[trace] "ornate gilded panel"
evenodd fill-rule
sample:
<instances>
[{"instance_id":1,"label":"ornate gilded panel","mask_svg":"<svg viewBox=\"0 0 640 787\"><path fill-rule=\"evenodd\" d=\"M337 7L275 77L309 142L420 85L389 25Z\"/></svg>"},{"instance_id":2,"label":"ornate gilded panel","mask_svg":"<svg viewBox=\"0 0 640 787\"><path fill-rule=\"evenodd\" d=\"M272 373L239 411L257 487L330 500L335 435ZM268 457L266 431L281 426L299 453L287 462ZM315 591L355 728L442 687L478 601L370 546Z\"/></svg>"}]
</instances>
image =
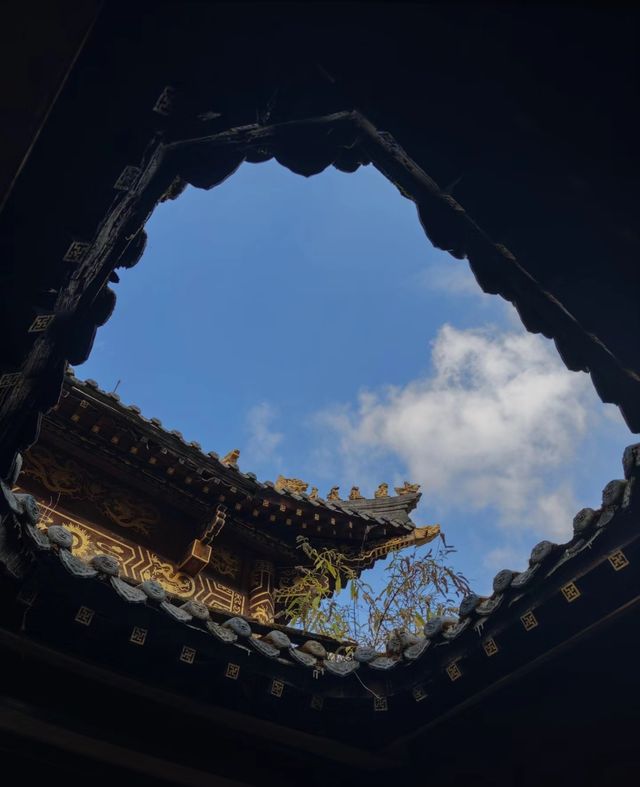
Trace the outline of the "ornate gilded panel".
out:
<instances>
[{"instance_id":1,"label":"ornate gilded panel","mask_svg":"<svg viewBox=\"0 0 640 787\"><path fill-rule=\"evenodd\" d=\"M37 444L29 451L23 474L34 479L48 490L63 497L90 501L111 521L121 527L130 529L148 535L153 527L158 524L160 517L159 511L155 506L142 502L123 488L106 484L98 480L77 462L72 459L63 458L41 444Z\"/></svg>"},{"instance_id":2,"label":"ornate gilded panel","mask_svg":"<svg viewBox=\"0 0 640 787\"><path fill-rule=\"evenodd\" d=\"M201 572L193 577L177 570L174 564L143 546L123 540L99 530L86 523L73 518L63 513L51 510L43 505L43 514L39 525L43 530L52 524L62 525L70 531L73 536L73 553L86 560L98 554L111 554L119 560L122 576L139 582L150 579L158 581L169 593L184 599L194 599L208 606L215 607L236 614L245 614L245 599L243 595L219 581Z\"/></svg>"}]
</instances>

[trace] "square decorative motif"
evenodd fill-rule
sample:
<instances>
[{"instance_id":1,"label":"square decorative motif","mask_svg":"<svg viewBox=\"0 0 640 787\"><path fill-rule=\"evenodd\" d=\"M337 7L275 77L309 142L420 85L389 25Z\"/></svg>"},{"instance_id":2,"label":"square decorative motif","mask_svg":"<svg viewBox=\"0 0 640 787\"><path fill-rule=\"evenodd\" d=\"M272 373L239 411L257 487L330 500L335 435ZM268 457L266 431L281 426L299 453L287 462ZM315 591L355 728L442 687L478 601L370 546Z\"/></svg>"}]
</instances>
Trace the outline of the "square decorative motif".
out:
<instances>
[{"instance_id":1,"label":"square decorative motif","mask_svg":"<svg viewBox=\"0 0 640 787\"><path fill-rule=\"evenodd\" d=\"M166 86L158 98L153 108L153 111L164 116L168 116L172 109L175 97L175 89L171 86Z\"/></svg>"},{"instance_id":2,"label":"square decorative motif","mask_svg":"<svg viewBox=\"0 0 640 787\"><path fill-rule=\"evenodd\" d=\"M487 656L490 657L496 654L499 649L494 639L490 638L483 643L483 648Z\"/></svg>"},{"instance_id":3,"label":"square decorative motif","mask_svg":"<svg viewBox=\"0 0 640 787\"><path fill-rule=\"evenodd\" d=\"M609 556L608 560L615 571L618 571L628 566L629 565L629 561L625 555L622 550L618 550Z\"/></svg>"},{"instance_id":4,"label":"square decorative motif","mask_svg":"<svg viewBox=\"0 0 640 787\"><path fill-rule=\"evenodd\" d=\"M34 586L23 586L16 598L21 603L31 607L36 600L38 595L37 590Z\"/></svg>"},{"instance_id":5,"label":"square decorative motif","mask_svg":"<svg viewBox=\"0 0 640 787\"><path fill-rule=\"evenodd\" d=\"M283 696L282 695L284 690L284 682L277 680L273 680L271 684L270 693L274 696L279 698Z\"/></svg>"},{"instance_id":6,"label":"square decorative motif","mask_svg":"<svg viewBox=\"0 0 640 787\"><path fill-rule=\"evenodd\" d=\"M21 381L22 377L22 372L15 372L13 373L6 373L0 376L0 388L12 387L16 385Z\"/></svg>"},{"instance_id":7,"label":"square decorative motif","mask_svg":"<svg viewBox=\"0 0 640 787\"><path fill-rule=\"evenodd\" d=\"M383 712L388 710L388 703L386 697L380 697L376 696L373 701L374 707L374 711L379 712Z\"/></svg>"},{"instance_id":8,"label":"square decorative motif","mask_svg":"<svg viewBox=\"0 0 640 787\"><path fill-rule=\"evenodd\" d=\"M462 675L461 671L457 662L454 662L447 667L446 671L451 681L455 681L459 679Z\"/></svg>"},{"instance_id":9,"label":"square decorative motif","mask_svg":"<svg viewBox=\"0 0 640 787\"><path fill-rule=\"evenodd\" d=\"M193 664L195 659L196 654L196 650L194 648L187 646L183 646L180 655L179 660L184 663L189 664Z\"/></svg>"},{"instance_id":10,"label":"square decorative motif","mask_svg":"<svg viewBox=\"0 0 640 787\"><path fill-rule=\"evenodd\" d=\"M140 170L137 166L128 165L123 170L114 185L114 190L125 191L129 191L136 183L140 175Z\"/></svg>"},{"instance_id":11,"label":"square decorative motif","mask_svg":"<svg viewBox=\"0 0 640 787\"><path fill-rule=\"evenodd\" d=\"M530 631L539 625L537 619L532 611L530 611L521 616L521 621L526 631Z\"/></svg>"},{"instance_id":12,"label":"square decorative motif","mask_svg":"<svg viewBox=\"0 0 640 787\"><path fill-rule=\"evenodd\" d=\"M43 314L35 317L30 327L28 332L42 332L46 330L55 318L55 314Z\"/></svg>"},{"instance_id":13,"label":"square decorative motif","mask_svg":"<svg viewBox=\"0 0 640 787\"><path fill-rule=\"evenodd\" d=\"M129 640L132 644L136 644L142 646L145 644L147 634L147 630L143 628L135 626L132 631Z\"/></svg>"},{"instance_id":14,"label":"square decorative motif","mask_svg":"<svg viewBox=\"0 0 640 787\"><path fill-rule=\"evenodd\" d=\"M567 602L571 603L580 597L581 593L577 586L572 582L571 582L561 588L561 591Z\"/></svg>"},{"instance_id":15,"label":"square decorative motif","mask_svg":"<svg viewBox=\"0 0 640 787\"><path fill-rule=\"evenodd\" d=\"M239 677L240 671L240 666L236 664L232 663L228 663L226 669L225 673L225 677L235 680Z\"/></svg>"},{"instance_id":16,"label":"square decorative motif","mask_svg":"<svg viewBox=\"0 0 640 787\"><path fill-rule=\"evenodd\" d=\"M73 241L68 248L63 258L63 261L68 262L81 262L84 258L90 247L90 243L87 242Z\"/></svg>"},{"instance_id":17,"label":"square decorative motif","mask_svg":"<svg viewBox=\"0 0 640 787\"><path fill-rule=\"evenodd\" d=\"M311 698L310 707L314 710L319 711L323 709L323 705L324 701L322 696L318 695L313 695Z\"/></svg>"},{"instance_id":18,"label":"square decorative motif","mask_svg":"<svg viewBox=\"0 0 640 787\"><path fill-rule=\"evenodd\" d=\"M416 702L420 702L427 698L427 693L424 686L421 685L413 687L412 692L413 697Z\"/></svg>"},{"instance_id":19,"label":"square decorative motif","mask_svg":"<svg viewBox=\"0 0 640 787\"><path fill-rule=\"evenodd\" d=\"M81 606L78 610L74 619L76 623L77 622L83 625L88 626L90 625L93 619L95 613L94 610L84 606Z\"/></svg>"}]
</instances>

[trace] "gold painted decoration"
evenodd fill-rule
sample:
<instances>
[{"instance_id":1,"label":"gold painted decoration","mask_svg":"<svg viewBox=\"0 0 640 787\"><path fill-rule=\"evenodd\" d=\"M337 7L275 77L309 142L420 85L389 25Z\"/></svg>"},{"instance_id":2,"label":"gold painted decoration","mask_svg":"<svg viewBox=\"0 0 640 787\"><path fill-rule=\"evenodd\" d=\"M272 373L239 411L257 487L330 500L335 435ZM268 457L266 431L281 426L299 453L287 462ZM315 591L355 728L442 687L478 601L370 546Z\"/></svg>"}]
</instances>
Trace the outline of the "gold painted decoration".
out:
<instances>
[{"instance_id":1,"label":"gold painted decoration","mask_svg":"<svg viewBox=\"0 0 640 787\"><path fill-rule=\"evenodd\" d=\"M240 666L236 664L229 662L227 665L225 672L225 677L229 678L234 680L238 678L240 673Z\"/></svg>"},{"instance_id":2,"label":"gold painted decoration","mask_svg":"<svg viewBox=\"0 0 640 787\"><path fill-rule=\"evenodd\" d=\"M349 500L355 500L364 499L360 492L359 487L355 486L353 486L350 491L349 496Z\"/></svg>"},{"instance_id":3,"label":"gold painted decoration","mask_svg":"<svg viewBox=\"0 0 640 787\"><path fill-rule=\"evenodd\" d=\"M388 702L387 697L383 696L379 696L375 695L373 701L373 707L375 712L386 712L388 709Z\"/></svg>"},{"instance_id":4,"label":"gold painted decoration","mask_svg":"<svg viewBox=\"0 0 640 787\"><path fill-rule=\"evenodd\" d=\"M406 481L401 487L395 487L395 491L397 495L401 495L412 494L418 493L420 489L420 484L412 484Z\"/></svg>"},{"instance_id":5,"label":"gold painted decoration","mask_svg":"<svg viewBox=\"0 0 640 787\"><path fill-rule=\"evenodd\" d=\"M493 638L488 638L483 644L483 648L487 656L491 657L497 654L499 649L497 644Z\"/></svg>"},{"instance_id":6,"label":"gold painted decoration","mask_svg":"<svg viewBox=\"0 0 640 787\"><path fill-rule=\"evenodd\" d=\"M309 499L315 500L318 499L319 494L318 491L318 487L313 486L310 493L309 494Z\"/></svg>"},{"instance_id":7,"label":"gold painted decoration","mask_svg":"<svg viewBox=\"0 0 640 787\"><path fill-rule=\"evenodd\" d=\"M275 489L278 491L284 491L299 494L306 493L309 484L300 479L294 478L286 478L280 474L275 483Z\"/></svg>"},{"instance_id":8,"label":"gold painted decoration","mask_svg":"<svg viewBox=\"0 0 640 787\"><path fill-rule=\"evenodd\" d=\"M417 685L412 690L412 696L416 702L420 702L427 698L428 695L426 690L423 685Z\"/></svg>"},{"instance_id":9,"label":"gold painted decoration","mask_svg":"<svg viewBox=\"0 0 640 787\"><path fill-rule=\"evenodd\" d=\"M193 648L188 646L183 646L180 653L179 660L184 663L189 665L193 665L196 655L197 651Z\"/></svg>"},{"instance_id":10,"label":"gold painted decoration","mask_svg":"<svg viewBox=\"0 0 640 787\"><path fill-rule=\"evenodd\" d=\"M238 464L238 460L240 456L240 449L234 449L225 455L221 461L221 463L231 467L237 468Z\"/></svg>"},{"instance_id":11,"label":"gold painted decoration","mask_svg":"<svg viewBox=\"0 0 640 787\"><path fill-rule=\"evenodd\" d=\"M462 677L462 673L459 666L457 662L452 662L446 669L447 674L451 681L453 682L457 680Z\"/></svg>"},{"instance_id":12,"label":"gold painted decoration","mask_svg":"<svg viewBox=\"0 0 640 787\"><path fill-rule=\"evenodd\" d=\"M618 550L612 554L608 557L608 561L615 571L621 570L629 565L629 561L626 556L622 550Z\"/></svg>"},{"instance_id":13,"label":"gold painted decoration","mask_svg":"<svg viewBox=\"0 0 640 787\"><path fill-rule=\"evenodd\" d=\"M214 547L209 563L209 566L218 573L224 576L228 576L233 579L237 578L240 567L240 560L233 554L227 550L221 547Z\"/></svg>"},{"instance_id":14,"label":"gold painted decoration","mask_svg":"<svg viewBox=\"0 0 640 787\"><path fill-rule=\"evenodd\" d=\"M129 640L132 644L135 644L141 646L145 645L148 630L142 627L134 626L131 633Z\"/></svg>"},{"instance_id":15,"label":"gold painted decoration","mask_svg":"<svg viewBox=\"0 0 640 787\"><path fill-rule=\"evenodd\" d=\"M59 457L43 445L37 444L29 451L23 474L41 483L46 489L63 497L89 501L97 506L99 510L113 522L121 527L148 535L152 526L157 524L160 518L158 509L149 504L142 503L123 488L106 485L92 476L76 461Z\"/></svg>"},{"instance_id":16,"label":"gold painted decoration","mask_svg":"<svg viewBox=\"0 0 640 787\"><path fill-rule=\"evenodd\" d=\"M284 689L284 684L282 681L274 679L271 684L270 692L273 696L278 698L282 697Z\"/></svg>"},{"instance_id":17,"label":"gold painted decoration","mask_svg":"<svg viewBox=\"0 0 640 787\"><path fill-rule=\"evenodd\" d=\"M82 624L80 625L90 626L95 614L94 610L85 606L81 606L78 610L74 618L75 622Z\"/></svg>"},{"instance_id":18,"label":"gold painted decoration","mask_svg":"<svg viewBox=\"0 0 640 787\"><path fill-rule=\"evenodd\" d=\"M249 602L249 615L262 623L271 623L274 619L274 595L273 591L275 568L274 564L265 560L255 560L252 566L250 581Z\"/></svg>"},{"instance_id":19,"label":"gold painted decoration","mask_svg":"<svg viewBox=\"0 0 640 787\"><path fill-rule=\"evenodd\" d=\"M334 500L340 500L339 493L339 486L335 486L330 489L330 490L327 496L327 500L331 501Z\"/></svg>"},{"instance_id":20,"label":"gold painted decoration","mask_svg":"<svg viewBox=\"0 0 640 787\"><path fill-rule=\"evenodd\" d=\"M164 587L167 592L184 597L192 597L195 591L195 583L194 578L183 572L178 571L174 565L162 559L157 555L153 553L149 553L150 559L150 565L144 568L141 574L143 580L154 580L160 583Z\"/></svg>"},{"instance_id":21,"label":"gold painted decoration","mask_svg":"<svg viewBox=\"0 0 640 787\"><path fill-rule=\"evenodd\" d=\"M374 498L385 498L389 496L389 488L388 484L383 482L379 485L374 494Z\"/></svg>"},{"instance_id":22,"label":"gold painted decoration","mask_svg":"<svg viewBox=\"0 0 640 787\"><path fill-rule=\"evenodd\" d=\"M86 561L97 555L108 554L118 559L122 577L138 582L151 579L160 583L168 593L186 600L193 599L205 605L240 615L245 613L245 596L203 572L193 577L178 570L174 564L143 546L118 538L43 505L43 515L38 526L45 531L52 524L63 525L73 536L72 552ZM234 562L229 554L226 565L227 577L232 567L239 575L240 568L239 561Z\"/></svg>"},{"instance_id":23,"label":"gold painted decoration","mask_svg":"<svg viewBox=\"0 0 640 787\"><path fill-rule=\"evenodd\" d=\"M377 546L369 550L353 552L348 559L349 563L356 565L366 564L373 560L382 558L395 551L410 547L416 547L428 543L437 537L441 531L440 526L436 524L422 527L417 527L409 534L389 539Z\"/></svg>"},{"instance_id":24,"label":"gold painted decoration","mask_svg":"<svg viewBox=\"0 0 640 787\"><path fill-rule=\"evenodd\" d=\"M104 513L116 524L124 528L130 528L149 535L151 525L157 524L159 517L157 510L151 506L141 503L133 497L124 493L111 496L107 496L102 499L102 508Z\"/></svg>"},{"instance_id":25,"label":"gold painted decoration","mask_svg":"<svg viewBox=\"0 0 640 787\"><path fill-rule=\"evenodd\" d=\"M578 599L581 595L580 590L574 582L570 582L562 587L561 591L567 602L571 603Z\"/></svg>"}]
</instances>

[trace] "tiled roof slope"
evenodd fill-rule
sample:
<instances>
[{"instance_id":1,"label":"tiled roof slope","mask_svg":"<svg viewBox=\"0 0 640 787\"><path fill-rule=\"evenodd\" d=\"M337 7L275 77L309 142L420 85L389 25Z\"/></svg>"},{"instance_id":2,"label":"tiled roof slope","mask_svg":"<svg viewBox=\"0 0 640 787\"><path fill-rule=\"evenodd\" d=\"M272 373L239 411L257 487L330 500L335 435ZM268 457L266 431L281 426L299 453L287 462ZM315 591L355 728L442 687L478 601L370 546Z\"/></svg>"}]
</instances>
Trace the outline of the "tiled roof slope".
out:
<instances>
[{"instance_id":1,"label":"tiled roof slope","mask_svg":"<svg viewBox=\"0 0 640 787\"><path fill-rule=\"evenodd\" d=\"M77 647L85 636L92 642L117 642L121 669L130 667L127 647L137 661L153 658L154 674L169 674L177 667L198 665L199 680L260 680L270 699L288 696L314 710L326 706L349 715L385 710L399 727L416 713L406 709L424 701L424 722L489 684L610 614L635 588L640 550L636 522L639 509L640 445L627 447L623 460L625 478L607 483L599 510L583 509L575 516L573 539L562 545L543 540L533 548L526 570L519 572L506 569L496 573L490 598L471 594L461 602L458 618L431 618L420 635L398 630L390 637L384 654L361 645L344 657L328 653L323 644L312 637L296 646L284 631L275 628L255 637L249 622L239 616L217 623L207 608L193 601L176 605L158 583L149 580L135 587L120 579L117 560L107 555L94 557L89 564L73 555L71 535L61 526L51 526L45 533L36 526L40 515L35 500L27 495L15 495L4 486L2 503L8 516L0 534L0 560L8 574L21 586L17 598L32 608L28 616L37 633L66 630L65 647Z\"/></svg>"},{"instance_id":2,"label":"tiled roof slope","mask_svg":"<svg viewBox=\"0 0 640 787\"><path fill-rule=\"evenodd\" d=\"M146 418L137 405L124 405L117 393L103 391L94 380L79 380L71 370L67 374L63 390L63 403L58 406L58 412L64 405L64 399L78 396L80 404L86 403L75 416L76 423L73 428L78 431L90 408L95 408L94 424L84 427L90 432L106 417L138 429L137 438L149 452L150 442L156 441L165 455L170 451L192 470L197 482L214 477L228 487L233 487L257 498L263 498L279 502L287 501L292 509L301 507L312 512L311 517L320 512L324 515L356 520L368 529L370 539L412 532L415 526L409 514L418 505L421 495L416 486L405 493L370 499L364 498L351 500L327 499L304 492L296 493L269 481L260 482L253 473L240 471L237 461L226 461L214 452L205 453L197 441L186 441L180 431L166 430L158 418ZM138 451L132 445L128 450ZM193 484L191 490L197 489L197 484ZM96 434L92 438L98 441Z\"/></svg>"}]
</instances>

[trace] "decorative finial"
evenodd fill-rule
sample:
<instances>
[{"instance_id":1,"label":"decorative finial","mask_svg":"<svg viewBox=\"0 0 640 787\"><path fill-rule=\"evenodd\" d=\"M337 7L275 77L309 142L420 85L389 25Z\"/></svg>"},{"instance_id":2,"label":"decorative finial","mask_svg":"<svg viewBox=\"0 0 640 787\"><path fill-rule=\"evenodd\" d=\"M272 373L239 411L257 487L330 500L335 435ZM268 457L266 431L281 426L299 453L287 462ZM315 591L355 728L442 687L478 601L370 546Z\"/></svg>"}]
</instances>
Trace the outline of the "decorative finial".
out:
<instances>
[{"instance_id":1,"label":"decorative finial","mask_svg":"<svg viewBox=\"0 0 640 787\"><path fill-rule=\"evenodd\" d=\"M396 487L395 491L397 495L416 494L420 489L420 484L412 484L406 481L405 481L402 487Z\"/></svg>"},{"instance_id":2,"label":"decorative finial","mask_svg":"<svg viewBox=\"0 0 640 787\"><path fill-rule=\"evenodd\" d=\"M354 500L363 499L363 497L360 493L359 487L355 486L353 486L349 494L349 500Z\"/></svg>"},{"instance_id":3,"label":"decorative finial","mask_svg":"<svg viewBox=\"0 0 640 787\"><path fill-rule=\"evenodd\" d=\"M292 493L300 494L306 492L309 484L300 479L292 478L286 478L279 474L274 486L277 491L286 491Z\"/></svg>"},{"instance_id":4,"label":"decorative finial","mask_svg":"<svg viewBox=\"0 0 640 787\"><path fill-rule=\"evenodd\" d=\"M240 449L234 449L225 455L221 461L221 463L231 467L237 468L238 464L238 460L240 455Z\"/></svg>"},{"instance_id":5,"label":"decorative finial","mask_svg":"<svg viewBox=\"0 0 640 787\"><path fill-rule=\"evenodd\" d=\"M313 486L309 495L309 499L310 499L314 500L318 498L318 488L314 486Z\"/></svg>"},{"instance_id":6,"label":"decorative finial","mask_svg":"<svg viewBox=\"0 0 640 787\"><path fill-rule=\"evenodd\" d=\"M339 486L335 486L330 489L330 490L327 496L327 500L340 500L339 493Z\"/></svg>"},{"instance_id":7,"label":"decorative finial","mask_svg":"<svg viewBox=\"0 0 640 787\"><path fill-rule=\"evenodd\" d=\"M378 487L375 492L375 498L385 498L389 496L388 488L389 490L388 484L383 482Z\"/></svg>"}]
</instances>

